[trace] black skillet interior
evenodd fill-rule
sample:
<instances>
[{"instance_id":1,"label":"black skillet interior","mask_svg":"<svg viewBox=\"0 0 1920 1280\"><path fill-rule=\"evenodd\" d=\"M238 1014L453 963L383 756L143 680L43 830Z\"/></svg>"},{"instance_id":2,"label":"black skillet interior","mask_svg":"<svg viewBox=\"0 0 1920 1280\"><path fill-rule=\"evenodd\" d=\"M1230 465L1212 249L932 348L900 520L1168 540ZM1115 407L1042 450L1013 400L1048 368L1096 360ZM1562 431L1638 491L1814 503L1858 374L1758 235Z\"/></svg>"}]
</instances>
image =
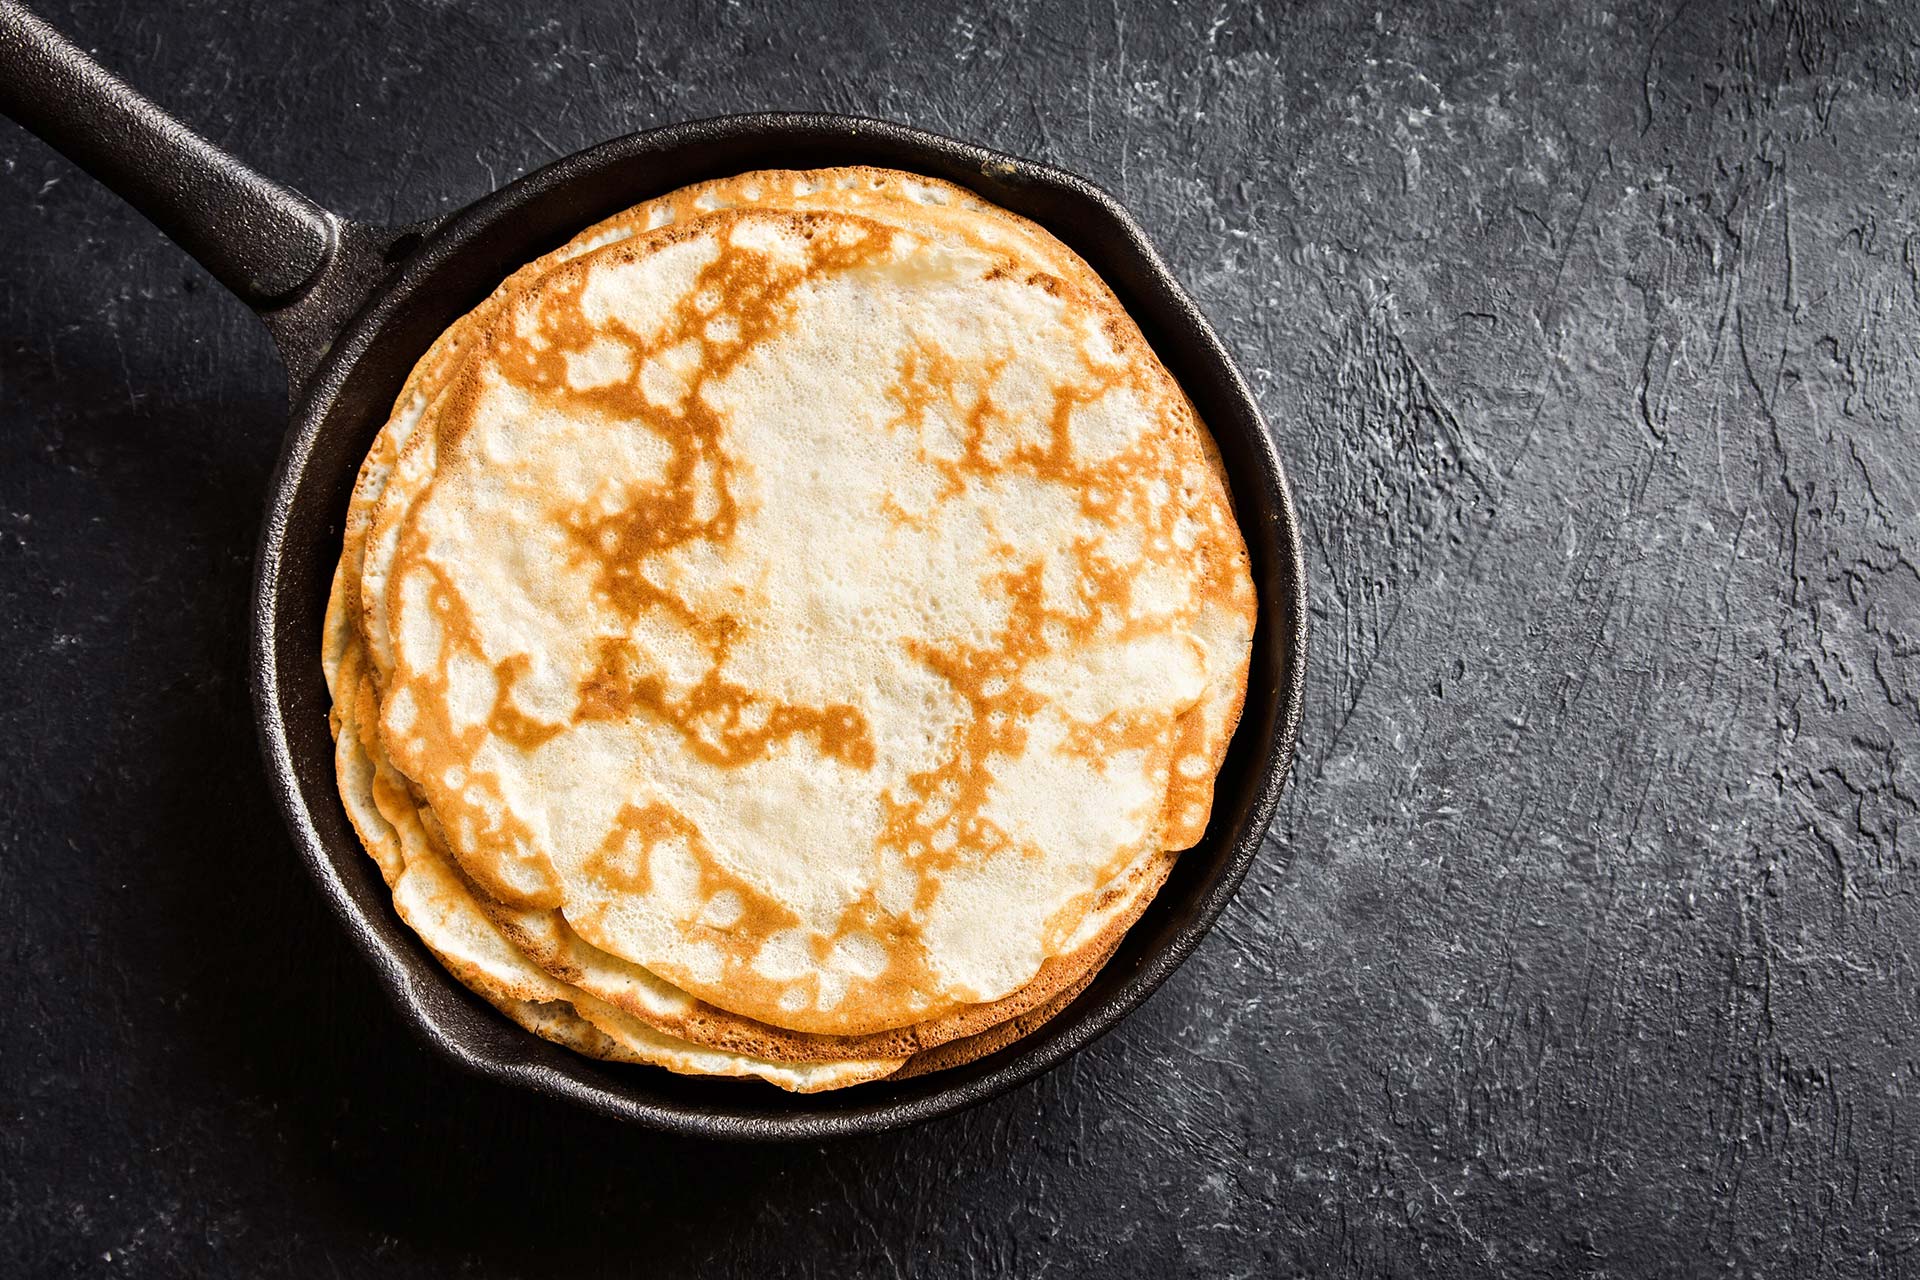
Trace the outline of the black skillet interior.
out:
<instances>
[{"instance_id":1,"label":"black skillet interior","mask_svg":"<svg viewBox=\"0 0 1920 1280\"><path fill-rule=\"evenodd\" d=\"M351 929L385 973L404 1010L439 1049L475 1070L663 1129L728 1137L817 1137L882 1129L970 1106L1038 1073L1113 1026L1191 953L1256 854L1290 760L1299 710L1305 615L1298 528L1286 486L1254 401L1214 335L1128 216L1103 193L1071 175L893 124L826 116L766 115L698 122L618 139L560 161L475 204L413 244L388 284L347 328L300 399L262 542L256 619L256 688L268 759L297 839ZM1045 226L1088 260L1112 286L1194 401L1220 443L1262 605L1244 716L1220 776L1211 826L1094 983L1051 1023L1007 1049L950 1072L807 1097L786 1096L759 1082L701 1079L599 1064L527 1037L453 983L395 917L388 893L344 818L335 792L326 693L317 656L322 614L355 471L411 366L435 336L519 265L555 247L591 222L685 184L761 168L805 168L850 164L886 166L948 179Z\"/></svg>"}]
</instances>

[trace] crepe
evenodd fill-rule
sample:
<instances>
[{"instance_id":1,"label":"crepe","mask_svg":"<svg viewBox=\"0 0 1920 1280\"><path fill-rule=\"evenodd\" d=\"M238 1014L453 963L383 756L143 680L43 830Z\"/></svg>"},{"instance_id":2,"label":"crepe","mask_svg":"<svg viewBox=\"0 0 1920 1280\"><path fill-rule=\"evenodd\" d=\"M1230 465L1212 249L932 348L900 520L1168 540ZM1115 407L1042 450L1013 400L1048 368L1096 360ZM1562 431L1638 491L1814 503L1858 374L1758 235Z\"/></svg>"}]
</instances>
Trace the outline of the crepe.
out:
<instances>
[{"instance_id":1,"label":"crepe","mask_svg":"<svg viewBox=\"0 0 1920 1280\"><path fill-rule=\"evenodd\" d=\"M624 1019L675 1044L737 1055L724 1069L772 1079L766 1064L828 1061L847 1084L937 1047L1010 1041L1083 986L1204 824L1213 778L1243 697L1254 597L1211 440L1098 278L1043 232L942 183L874 170L755 175L687 190L623 214L519 273L441 339L416 368L356 485L324 647L333 697L377 730L342 735L342 795L384 873L394 868L393 842L368 837L368 795L457 877L468 908L539 977L509 1014L550 1027L566 1002L603 1034Z\"/></svg>"}]
</instances>

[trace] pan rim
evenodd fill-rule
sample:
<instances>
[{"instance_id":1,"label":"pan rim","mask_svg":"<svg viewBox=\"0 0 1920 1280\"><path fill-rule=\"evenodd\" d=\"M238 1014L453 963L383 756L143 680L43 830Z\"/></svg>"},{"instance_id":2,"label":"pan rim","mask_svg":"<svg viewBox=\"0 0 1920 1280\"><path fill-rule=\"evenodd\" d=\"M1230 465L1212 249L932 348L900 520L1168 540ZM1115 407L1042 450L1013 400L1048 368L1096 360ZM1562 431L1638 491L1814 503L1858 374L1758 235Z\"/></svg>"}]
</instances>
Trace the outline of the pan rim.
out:
<instances>
[{"instance_id":1,"label":"pan rim","mask_svg":"<svg viewBox=\"0 0 1920 1280\"><path fill-rule=\"evenodd\" d=\"M250 639L255 716L269 778L295 844L337 916L369 959L404 1018L442 1057L478 1075L585 1106L598 1114L669 1133L725 1139L800 1140L879 1132L965 1109L1040 1076L1127 1018L1200 946L1259 855L1294 756L1303 705L1307 635L1306 563L1297 507L1265 419L1235 361L1136 221L1115 198L1077 174L894 122L830 114L775 112L715 117L622 135L571 154L487 194L438 223L339 331L312 378L295 395L256 553ZM889 148L945 158L994 180L1023 182L1064 192L1104 220L1158 295L1156 321L1176 324L1185 365L1204 365L1236 409L1234 427L1259 474L1235 478L1236 508L1242 484L1259 487L1264 522L1256 529L1237 511L1249 543L1272 560L1269 580L1255 579L1262 598L1261 628L1277 605L1280 633L1270 635L1281 677L1272 689L1273 729L1246 765L1241 813L1213 856L1222 863L1172 934L1114 987L1088 1005L1093 989L1046 1026L981 1062L989 1065L943 1085L937 1072L909 1096L858 1103L868 1086L826 1111L809 1095L786 1101L742 1094L742 1106L650 1101L621 1088L619 1077L529 1048L517 1055L473 1042L451 1016L446 994L470 1000L452 977L407 955L377 929L349 887L308 805L284 713L280 634L288 585L287 540L313 452L348 381L407 300L517 210L607 169L697 147L774 137ZM1249 705L1236 740L1255 718Z\"/></svg>"}]
</instances>

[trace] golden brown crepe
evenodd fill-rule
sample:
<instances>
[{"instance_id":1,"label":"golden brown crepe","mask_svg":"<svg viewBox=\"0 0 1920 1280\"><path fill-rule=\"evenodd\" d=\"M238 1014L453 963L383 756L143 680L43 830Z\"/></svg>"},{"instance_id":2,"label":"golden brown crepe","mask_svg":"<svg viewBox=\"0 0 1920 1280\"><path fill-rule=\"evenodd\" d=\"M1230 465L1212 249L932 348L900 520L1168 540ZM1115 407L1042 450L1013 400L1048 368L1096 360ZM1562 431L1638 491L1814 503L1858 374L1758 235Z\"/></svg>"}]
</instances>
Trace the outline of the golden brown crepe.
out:
<instances>
[{"instance_id":1,"label":"golden brown crepe","mask_svg":"<svg viewBox=\"0 0 1920 1280\"><path fill-rule=\"evenodd\" d=\"M408 919L453 972L526 1026L585 1051L810 1089L955 1064L1024 1035L1085 985L1206 823L1213 781L1244 697L1255 597L1212 440L1129 318L1089 269L1047 233L952 186L895 172L855 169L755 174L686 189L619 215L516 274L437 342L415 369L356 484L325 640L344 802Z\"/></svg>"}]
</instances>

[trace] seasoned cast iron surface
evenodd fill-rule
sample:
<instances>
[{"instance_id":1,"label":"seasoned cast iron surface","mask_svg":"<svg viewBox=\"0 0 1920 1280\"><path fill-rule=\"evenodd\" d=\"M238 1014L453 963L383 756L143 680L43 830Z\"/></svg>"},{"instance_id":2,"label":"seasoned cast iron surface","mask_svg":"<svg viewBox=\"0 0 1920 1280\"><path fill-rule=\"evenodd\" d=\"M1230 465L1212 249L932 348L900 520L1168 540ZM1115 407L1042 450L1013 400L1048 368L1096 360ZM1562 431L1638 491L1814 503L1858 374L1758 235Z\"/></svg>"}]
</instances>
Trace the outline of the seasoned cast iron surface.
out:
<instances>
[{"instance_id":1,"label":"seasoned cast iron surface","mask_svg":"<svg viewBox=\"0 0 1920 1280\"><path fill-rule=\"evenodd\" d=\"M1265 858L1202 950L1132 1020L1056 1073L972 1112L881 1138L779 1149L669 1142L455 1073L409 1034L297 865L261 777L244 677L249 555L284 412L280 372L256 321L140 219L19 130L0 126L0 735L0 1253L20 1275L589 1273L910 1274L1904 1274L1920 1268L1920 452L1919 14L1911 6L1741 0L1594 5L1082 4L628 6L287 1L266 21L242 4L45 3L41 12L215 140L353 217L398 223L453 209L521 171L621 131L732 110L821 109L889 116L1088 173L1136 212L1254 380L1307 515L1316 648L1301 755Z\"/></svg>"}]
</instances>

